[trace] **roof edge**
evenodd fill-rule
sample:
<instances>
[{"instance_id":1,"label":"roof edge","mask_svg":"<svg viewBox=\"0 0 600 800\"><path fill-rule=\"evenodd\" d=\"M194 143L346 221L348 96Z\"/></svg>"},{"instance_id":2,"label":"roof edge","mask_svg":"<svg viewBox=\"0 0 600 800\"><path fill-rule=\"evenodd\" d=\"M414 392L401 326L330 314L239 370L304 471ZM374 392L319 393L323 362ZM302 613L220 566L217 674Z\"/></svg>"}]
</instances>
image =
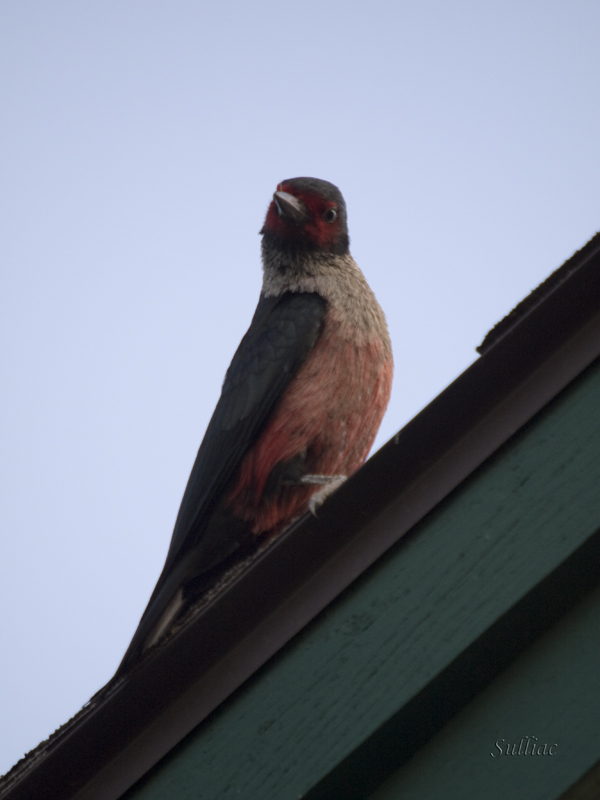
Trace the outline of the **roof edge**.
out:
<instances>
[{"instance_id":1,"label":"roof edge","mask_svg":"<svg viewBox=\"0 0 600 800\"><path fill-rule=\"evenodd\" d=\"M521 301L487 333L480 345L476 347L476 351L481 354L485 353L507 333L528 313L551 292L558 288L563 281L567 279L570 274L588 260L598 254L600 250L600 232L597 232L584 246L577 251L560 267L555 270L525 298Z\"/></svg>"}]
</instances>

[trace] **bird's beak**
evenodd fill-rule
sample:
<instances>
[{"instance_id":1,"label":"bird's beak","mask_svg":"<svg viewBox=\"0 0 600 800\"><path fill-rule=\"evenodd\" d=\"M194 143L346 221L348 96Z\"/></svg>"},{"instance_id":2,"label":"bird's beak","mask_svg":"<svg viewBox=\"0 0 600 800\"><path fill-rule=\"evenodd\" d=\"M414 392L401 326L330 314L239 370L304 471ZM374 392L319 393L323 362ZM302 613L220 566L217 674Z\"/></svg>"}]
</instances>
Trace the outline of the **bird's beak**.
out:
<instances>
[{"instance_id":1,"label":"bird's beak","mask_svg":"<svg viewBox=\"0 0 600 800\"><path fill-rule=\"evenodd\" d=\"M309 218L303 203L294 196L289 193L282 191L276 191L273 196L279 215L284 218L301 224Z\"/></svg>"}]
</instances>

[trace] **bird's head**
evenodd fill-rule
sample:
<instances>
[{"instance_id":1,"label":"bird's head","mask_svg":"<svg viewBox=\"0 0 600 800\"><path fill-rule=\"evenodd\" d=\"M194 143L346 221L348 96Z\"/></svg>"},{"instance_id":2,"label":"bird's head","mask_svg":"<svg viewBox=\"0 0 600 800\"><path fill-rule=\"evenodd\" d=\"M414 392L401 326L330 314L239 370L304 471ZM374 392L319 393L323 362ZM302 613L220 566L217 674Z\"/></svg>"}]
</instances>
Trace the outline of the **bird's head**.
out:
<instances>
[{"instance_id":1,"label":"bird's head","mask_svg":"<svg viewBox=\"0 0 600 800\"><path fill-rule=\"evenodd\" d=\"M261 233L264 237L265 243L280 250L291 253L312 252L324 252L336 254L344 254L348 252L349 246L346 205L342 195L337 187L326 181L313 178L300 177L282 181L277 187L270 204Z\"/></svg>"}]
</instances>

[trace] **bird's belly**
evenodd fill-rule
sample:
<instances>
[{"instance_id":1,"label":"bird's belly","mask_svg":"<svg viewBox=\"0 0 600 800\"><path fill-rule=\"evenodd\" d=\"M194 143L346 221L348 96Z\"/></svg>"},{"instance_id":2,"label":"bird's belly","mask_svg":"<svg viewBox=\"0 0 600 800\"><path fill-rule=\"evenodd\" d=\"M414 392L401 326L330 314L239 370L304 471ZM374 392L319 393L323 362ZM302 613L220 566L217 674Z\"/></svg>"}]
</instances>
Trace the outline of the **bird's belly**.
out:
<instances>
[{"instance_id":1,"label":"bird's belly","mask_svg":"<svg viewBox=\"0 0 600 800\"><path fill-rule=\"evenodd\" d=\"M278 532L293 519L304 513L311 495L320 488L315 486L279 485L273 492L271 476L275 468L300 456L304 474L342 475L349 476L364 462L371 448L390 396L393 365L391 355L380 342L362 344L341 335L337 327L325 331L289 386L256 443L246 454L242 460L230 501L233 512L249 521L255 534Z\"/></svg>"}]
</instances>

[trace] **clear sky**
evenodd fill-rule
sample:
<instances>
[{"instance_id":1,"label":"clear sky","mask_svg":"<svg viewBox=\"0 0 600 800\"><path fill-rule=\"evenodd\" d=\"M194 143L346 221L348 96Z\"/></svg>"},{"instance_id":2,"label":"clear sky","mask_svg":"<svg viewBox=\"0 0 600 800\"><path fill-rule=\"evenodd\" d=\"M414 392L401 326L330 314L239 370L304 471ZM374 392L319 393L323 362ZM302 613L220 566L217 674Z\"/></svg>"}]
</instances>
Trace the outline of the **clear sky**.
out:
<instances>
[{"instance_id":1,"label":"clear sky","mask_svg":"<svg viewBox=\"0 0 600 800\"><path fill-rule=\"evenodd\" d=\"M260 288L259 230L272 193L280 179L304 175L328 179L340 187L347 201L352 251L387 313L397 363L393 395L376 447L386 441L476 358L475 348L490 327L600 228L600 4L595 0L441 0L256 2L169 0L105 0L101 3L23 0L0 3L0 144L2 357L1 548L0 773L72 715L113 675L160 572L186 481L231 357L252 316Z\"/></svg>"}]
</instances>

